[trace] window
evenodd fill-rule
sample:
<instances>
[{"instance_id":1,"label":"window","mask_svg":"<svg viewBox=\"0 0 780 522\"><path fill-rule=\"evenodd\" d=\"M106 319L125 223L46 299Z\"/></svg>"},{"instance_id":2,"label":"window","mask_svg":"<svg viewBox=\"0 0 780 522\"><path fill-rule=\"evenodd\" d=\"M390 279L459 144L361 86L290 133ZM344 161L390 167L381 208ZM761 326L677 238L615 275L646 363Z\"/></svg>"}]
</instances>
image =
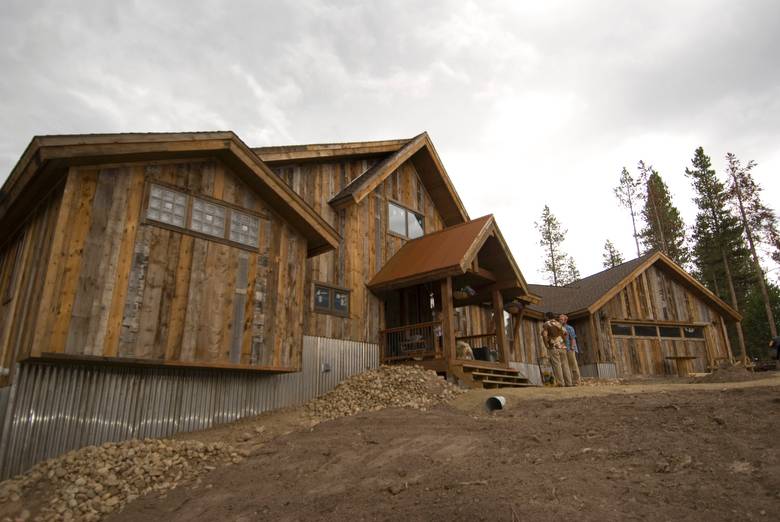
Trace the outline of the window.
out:
<instances>
[{"instance_id":1,"label":"window","mask_svg":"<svg viewBox=\"0 0 780 522\"><path fill-rule=\"evenodd\" d=\"M184 227L186 213L187 195L183 193L153 184L151 187L147 212L147 218L164 223L180 227Z\"/></svg>"},{"instance_id":2,"label":"window","mask_svg":"<svg viewBox=\"0 0 780 522\"><path fill-rule=\"evenodd\" d=\"M704 331L702 327L684 327L683 329L685 338L698 339L704 339Z\"/></svg>"},{"instance_id":3,"label":"window","mask_svg":"<svg viewBox=\"0 0 780 522\"><path fill-rule=\"evenodd\" d=\"M249 212L231 208L228 204L222 204L203 198L195 197L183 192L156 184L151 184L146 212L146 219L167 225L189 230L228 242L236 243L256 249L259 245L260 217Z\"/></svg>"},{"instance_id":4,"label":"window","mask_svg":"<svg viewBox=\"0 0 780 522\"><path fill-rule=\"evenodd\" d=\"M613 335L626 336L632 336L632 329L631 325L615 323L611 324L611 330Z\"/></svg>"},{"instance_id":5,"label":"window","mask_svg":"<svg viewBox=\"0 0 780 522\"><path fill-rule=\"evenodd\" d=\"M236 211L232 211L230 225L230 240L257 248L259 241L259 219L255 216Z\"/></svg>"},{"instance_id":6,"label":"window","mask_svg":"<svg viewBox=\"0 0 780 522\"><path fill-rule=\"evenodd\" d=\"M635 336L648 337L657 337L658 335L657 327L654 325L635 325L634 328Z\"/></svg>"},{"instance_id":7,"label":"window","mask_svg":"<svg viewBox=\"0 0 780 522\"><path fill-rule=\"evenodd\" d=\"M314 310L318 312L329 313L344 316L349 316L349 291L344 289L336 288L318 283L314 284Z\"/></svg>"},{"instance_id":8,"label":"window","mask_svg":"<svg viewBox=\"0 0 780 522\"><path fill-rule=\"evenodd\" d=\"M192 214L190 226L192 230L217 237L225 237L225 208L221 206L198 198L194 198L193 203Z\"/></svg>"},{"instance_id":9,"label":"window","mask_svg":"<svg viewBox=\"0 0 780 522\"><path fill-rule=\"evenodd\" d=\"M682 338L680 327L674 326L658 326L660 337L665 338Z\"/></svg>"},{"instance_id":10,"label":"window","mask_svg":"<svg viewBox=\"0 0 780 522\"><path fill-rule=\"evenodd\" d=\"M388 230L394 233L412 239L420 237L424 234L424 216L421 215L391 202L388 202Z\"/></svg>"}]
</instances>

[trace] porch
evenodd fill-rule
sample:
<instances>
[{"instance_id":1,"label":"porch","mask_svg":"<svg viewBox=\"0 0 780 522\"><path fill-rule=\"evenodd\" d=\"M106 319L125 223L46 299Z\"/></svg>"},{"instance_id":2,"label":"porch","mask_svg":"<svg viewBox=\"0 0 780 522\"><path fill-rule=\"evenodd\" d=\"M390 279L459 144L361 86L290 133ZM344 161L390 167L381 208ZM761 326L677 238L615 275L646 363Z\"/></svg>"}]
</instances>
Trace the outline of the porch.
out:
<instances>
[{"instance_id":1,"label":"porch","mask_svg":"<svg viewBox=\"0 0 780 522\"><path fill-rule=\"evenodd\" d=\"M491 215L482 218L419 238L405 244L374 278L368 287L382 299L385 329L380 332L380 361L384 364L413 364L422 366L472 387L528 386L528 380L510 365L509 337L513 329L507 308L516 311L532 300Z\"/></svg>"}]
</instances>

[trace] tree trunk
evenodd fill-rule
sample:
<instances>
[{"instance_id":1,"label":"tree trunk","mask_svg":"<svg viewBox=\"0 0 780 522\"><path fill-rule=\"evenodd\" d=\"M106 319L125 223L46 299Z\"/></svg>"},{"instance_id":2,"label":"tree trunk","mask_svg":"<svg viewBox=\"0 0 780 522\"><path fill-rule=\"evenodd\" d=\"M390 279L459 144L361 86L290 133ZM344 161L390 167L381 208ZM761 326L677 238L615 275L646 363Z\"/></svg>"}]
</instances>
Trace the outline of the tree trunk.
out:
<instances>
[{"instance_id":1,"label":"tree trunk","mask_svg":"<svg viewBox=\"0 0 780 522\"><path fill-rule=\"evenodd\" d=\"M721 249L722 258L728 287L733 308L738 312L740 312L730 267L725 251ZM741 321L735 323L740 351L740 358L744 365L746 362L746 349Z\"/></svg>"},{"instance_id":2,"label":"tree trunk","mask_svg":"<svg viewBox=\"0 0 780 522\"><path fill-rule=\"evenodd\" d=\"M761 292L767 318L769 325L771 338L777 337L777 330L766 285L765 276L756 251L753 235L747 219L739 187L735 183L735 188L743 226L748 243L750 249L756 275Z\"/></svg>"},{"instance_id":3,"label":"tree trunk","mask_svg":"<svg viewBox=\"0 0 780 522\"><path fill-rule=\"evenodd\" d=\"M657 232L661 243L661 250L664 254L669 255L669 250L666 241L663 229L655 199L654 190L652 187L652 183L648 180L648 197L650 198L653 211L655 218L657 228Z\"/></svg>"},{"instance_id":4,"label":"tree trunk","mask_svg":"<svg viewBox=\"0 0 780 522\"><path fill-rule=\"evenodd\" d=\"M629 209L631 214L633 231L636 247L637 257L641 256L639 243L637 230L636 226L635 213L633 207L633 203L629 202Z\"/></svg>"}]
</instances>

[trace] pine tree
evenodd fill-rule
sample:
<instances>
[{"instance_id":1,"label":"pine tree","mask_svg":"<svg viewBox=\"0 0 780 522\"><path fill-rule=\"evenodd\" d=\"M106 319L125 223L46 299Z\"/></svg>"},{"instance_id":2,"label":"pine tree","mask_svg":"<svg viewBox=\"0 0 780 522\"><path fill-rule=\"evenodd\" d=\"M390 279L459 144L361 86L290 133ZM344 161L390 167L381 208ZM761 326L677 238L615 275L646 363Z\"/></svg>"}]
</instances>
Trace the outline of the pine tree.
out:
<instances>
[{"instance_id":1,"label":"pine tree","mask_svg":"<svg viewBox=\"0 0 780 522\"><path fill-rule=\"evenodd\" d=\"M677 263L684 266L687 262L689 256L685 243L685 227L678 209L673 204L667 186L657 171L640 160L638 167L646 190L645 204L641 212L646 224L640 235L646 251L655 250L661 251Z\"/></svg>"},{"instance_id":2,"label":"pine tree","mask_svg":"<svg viewBox=\"0 0 780 522\"><path fill-rule=\"evenodd\" d=\"M752 170L757 164L751 159L744 167L734 154L728 153L726 157L729 182L728 189L732 205L738 212L740 217L744 235L749 247L753 263L754 272L761 294L764 305L771 337L777 337L777 328L767 287L766 278L757 253L757 243L770 244L776 234L777 221L774 212L761 201L761 187L754 180L752 176Z\"/></svg>"},{"instance_id":3,"label":"pine tree","mask_svg":"<svg viewBox=\"0 0 780 522\"><path fill-rule=\"evenodd\" d=\"M620 251L614 245L611 240L607 239L604 245L604 251L602 256L604 268L612 268L621 264L625 262Z\"/></svg>"},{"instance_id":4,"label":"pine tree","mask_svg":"<svg viewBox=\"0 0 780 522\"><path fill-rule=\"evenodd\" d=\"M731 302L733 308L738 311L743 307L752 283L747 247L742 237L738 219L728 210L728 196L724 184L718 179L708 156L704 154L703 147L698 147L691 161L692 168L686 168L685 173L692 182L695 193L694 201L698 208L693 234L692 258L695 271L699 279L717 295ZM745 357L745 341L741 323L734 326L741 357Z\"/></svg>"},{"instance_id":5,"label":"pine tree","mask_svg":"<svg viewBox=\"0 0 780 522\"><path fill-rule=\"evenodd\" d=\"M636 246L637 257L641 256L640 252L639 237L637 230L636 217L641 201L642 196L641 191L641 181L632 177L627 169L623 167L618 186L613 189L616 196L620 204L624 207L628 209L631 217L634 237Z\"/></svg>"},{"instance_id":6,"label":"pine tree","mask_svg":"<svg viewBox=\"0 0 780 522\"><path fill-rule=\"evenodd\" d=\"M548 205L544 206L540 221L534 223L541 236L539 245L543 247L545 252L543 273L553 286L563 286L580 277L572 258L563 251L562 247L567 231L562 228L558 220L551 212Z\"/></svg>"}]
</instances>

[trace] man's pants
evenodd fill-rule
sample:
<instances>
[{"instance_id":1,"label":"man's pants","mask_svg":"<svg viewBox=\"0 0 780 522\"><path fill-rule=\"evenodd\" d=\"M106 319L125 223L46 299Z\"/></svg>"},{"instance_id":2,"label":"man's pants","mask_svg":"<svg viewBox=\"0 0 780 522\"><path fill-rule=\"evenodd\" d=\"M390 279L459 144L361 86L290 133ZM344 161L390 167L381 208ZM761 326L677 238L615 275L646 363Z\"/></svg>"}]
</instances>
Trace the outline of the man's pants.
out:
<instances>
[{"instance_id":1,"label":"man's pants","mask_svg":"<svg viewBox=\"0 0 780 522\"><path fill-rule=\"evenodd\" d=\"M567 357L564 349L553 348L549 350L549 356L557 386L572 386L572 380Z\"/></svg>"},{"instance_id":2,"label":"man's pants","mask_svg":"<svg viewBox=\"0 0 780 522\"><path fill-rule=\"evenodd\" d=\"M576 356L576 352L567 350L566 354L571 375L574 385L581 385L581 377Z\"/></svg>"}]
</instances>

